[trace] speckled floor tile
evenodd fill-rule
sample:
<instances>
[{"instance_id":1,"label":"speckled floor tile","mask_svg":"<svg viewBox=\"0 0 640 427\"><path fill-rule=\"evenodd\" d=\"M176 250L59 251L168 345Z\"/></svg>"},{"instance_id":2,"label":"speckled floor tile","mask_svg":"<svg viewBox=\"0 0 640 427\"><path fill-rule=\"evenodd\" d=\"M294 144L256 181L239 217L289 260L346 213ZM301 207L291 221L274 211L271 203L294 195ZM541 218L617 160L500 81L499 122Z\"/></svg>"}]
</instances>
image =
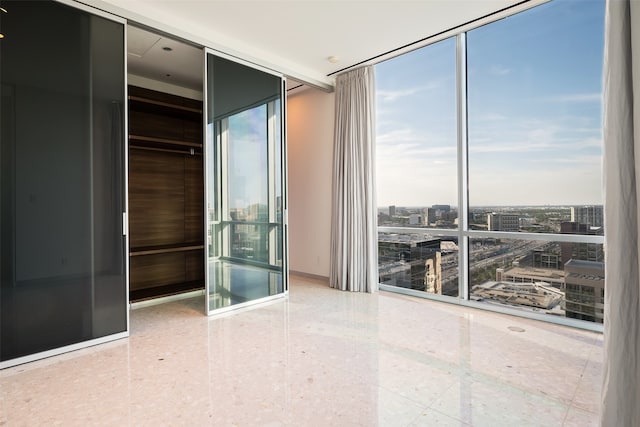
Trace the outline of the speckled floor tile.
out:
<instances>
[{"instance_id":1,"label":"speckled floor tile","mask_svg":"<svg viewBox=\"0 0 640 427\"><path fill-rule=\"evenodd\" d=\"M549 425L584 426L597 424L602 362L602 340L599 334L383 292L371 295L337 291L316 280L293 276L289 297L267 305L221 317L204 317L204 296L136 309L131 312L131 337L0 371L0 426L289 426L448 426ZM525 332L515 332L507 327L516 326Z\"/></svg>"}]
</instances>

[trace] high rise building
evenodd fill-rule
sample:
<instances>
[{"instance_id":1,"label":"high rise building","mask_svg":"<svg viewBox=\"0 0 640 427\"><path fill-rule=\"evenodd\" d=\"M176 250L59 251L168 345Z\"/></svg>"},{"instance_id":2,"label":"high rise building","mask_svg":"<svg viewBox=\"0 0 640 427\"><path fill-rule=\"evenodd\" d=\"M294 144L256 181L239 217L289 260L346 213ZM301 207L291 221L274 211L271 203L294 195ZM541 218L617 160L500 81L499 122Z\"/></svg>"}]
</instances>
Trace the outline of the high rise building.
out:
<instances>
[{"instance_id":1,"label":"high rise building","mask_svg":"<svg viewBox=\"0 0 640 427\"><path fill-rule=\"evenodd\" d=\"M439 211L442 213L449 212L451 208L450 205L446 205L434 204L436 205L432 205L432 207L434 210Z\"/></svg>"},{"instance_id":2,"label":"high rise building","mask_svg":"<svg viewBox=\"0 0 640 427\"><path fill-rule=\"evenodd\" d=\"M380 283L438 294L442 294L441 247L441 239L428 236L389 234L379 234L378 252L379 264L379 277Z\"/></svg>"},{"instance_id":3,"label":"high rise building","mask_svg":"<svg viewBox=\"0 0 640 427\"><path fill-rule=\"evenodd\" d=\"M412 214L410 215L409 216L409 225L422 225L423 223L423 216L420 214Z\"/></svg>"},{"instance_id":4,"label":"high rise building","mask_svg":"<svg viewBox=\"0 0 640 427\"><path fill-rule=\"evenodd\" d=\"M435 223L437 218L436 215L436 209L432 208L426 208L424 209L425 217L425 224L430 225Z\"/></svg>"},{"instance_id":5,"label":"high rise building","mask_svg":"<svg viewBox=\"0 0 640 427\"><path fill-rule=\"evenodd\" d=\"M487 221L488 231L502 231L515 232L519 231L519 217L517 214L495 213L489 213L487 216Z\"/></svg>"},{"instance_id":6,"label":"high rise building","mask_svg":"<svg viewBox=\"0 0 640 427\"><path fill-rule=\"evenodd\" d=\"M586 224L591 227L603 227L603 205L595 205L593 206L577 206L571 207L571 222Z\"/></svg>"},{"instance_id":7,"label":"high rise building","mask_svg":"<svg viewBox=\"0 0 640 427\"><path fill-rule=\"evenodd\" d=\"M563 268L563 264L562 257L560 253L556 253L548 252L541 250L534 250L532 254L533 260L533 267L536 268L554 269L558 270Z\"/></svg>"},{"instance_id":8,"label":"high rise building","mask_svg":"<svg viewBox=\"0 0 640 427\"><path fill-rule=\"evenodd\" d=\"M590 321L594 322L603 323L604 291L604 262L598 262L572 259L565 264L565 312L567 317Z\"/></svg>"},{"instance_id":9,"label":"high rise building","mask_svg":"<svg viewBox=\"0 0 640 427\"><path fill-rule=\"evenodd\" d=\"M594 243L581 243L561 242L561 255L562 263L567 263L569 260L574 259L589 261L604 262L604 256L603 245ZM596 229L591 229L588 224L573 222L562 222L560 226L560 234L567 234L600 235L604 232L602 228Z\"/></svg>"},{"instance_id":10,"label":"high rise building","mask_svg":"<svg viewBox=\"0 0 640 427\"><path fill-rule=\"evenodd\" d=\"M396 215L396 206L394 205L390 205L388 209L389 211L389 216L392 217Z\"/></svg>"},{"instance_id":11,"label":"high rise building","mask_svg":"<svg viewBox=\"0 0 640 427\"><path fill-rule=\"evenodd\" d=\"M564 264L565 278L565 312L567 317L603 323L604 286L604 252L602 244L592 243L577 243L561 242L561 257ZM564 234L571 233L575 234L598 235L603 234L603 228L592 228L589 223L573 222L561 222L560 232ZM593 217L594 207L585 207L585 209L572 208L572 218L580 216L585 220L589 220L588 215ZM601 222L602 207L600 207L600 220ZM597 208L594 215L598 216Z\"/></svg>"}]
</instances>

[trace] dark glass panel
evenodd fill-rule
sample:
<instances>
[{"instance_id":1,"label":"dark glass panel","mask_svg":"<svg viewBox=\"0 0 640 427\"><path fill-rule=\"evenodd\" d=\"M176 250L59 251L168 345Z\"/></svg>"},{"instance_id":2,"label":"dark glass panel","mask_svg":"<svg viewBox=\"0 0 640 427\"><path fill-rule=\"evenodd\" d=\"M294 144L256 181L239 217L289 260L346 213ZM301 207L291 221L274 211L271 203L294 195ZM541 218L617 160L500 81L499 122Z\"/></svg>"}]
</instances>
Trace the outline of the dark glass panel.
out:
<instances>
[{"instance_id":1,"label":"dark glass panel","mask_svg":"<svg viewBox=\"0 0 640 427\"><path fill-rule=\"evenodd\" d=\"M124 26L54 2L21 2L3 1L2 6L9 12L1 16L2 32L5 36L0 42L2 108L1 115L1 231L2 279L0 297L0 360L7 360L126 331L126 286L124 262L124 240L122 235L123 177Z\"/></svg>"}]
</instances>

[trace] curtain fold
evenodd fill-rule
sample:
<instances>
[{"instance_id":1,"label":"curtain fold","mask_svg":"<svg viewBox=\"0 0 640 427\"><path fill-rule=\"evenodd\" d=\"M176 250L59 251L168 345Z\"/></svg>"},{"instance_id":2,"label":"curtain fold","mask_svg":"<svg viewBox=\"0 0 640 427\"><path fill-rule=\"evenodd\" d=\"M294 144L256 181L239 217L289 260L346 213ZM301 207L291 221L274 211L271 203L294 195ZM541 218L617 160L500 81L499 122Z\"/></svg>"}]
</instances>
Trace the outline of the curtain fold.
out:
<instances>
[{"instance_id":1,"label":"curtain fold","mask_svg":"<svg viewBox=\"0 0 640 427\"><path fill-rule=\"evenodd\" d=\"M640 95L635 98L634 93L640 91L640 2L626 0L608 0L606 8L604 71L603 87L604 91L603 109L605 215L605 247L606 251L604 337L604 358L603 381L600 422L602 426L640 426L640 391L639 386L640 372L638 368L640 352L640 281L638 244L640 219L638 207L640 182Z\"/></svg>"},{"instance_id":2,"label":"curtain fold","mask_svg":"<svg viewBox=\"0 0 640 427\"><path fill-rule=\"evenodd\" d=\"M377 252L377 219L375 193L375 86L373 66L359 68L339 75L336 80L334 151L331 236L331 259L330 286L338 289L359 292L374 292L378 287Z\"/></svg>"}]
</instances>

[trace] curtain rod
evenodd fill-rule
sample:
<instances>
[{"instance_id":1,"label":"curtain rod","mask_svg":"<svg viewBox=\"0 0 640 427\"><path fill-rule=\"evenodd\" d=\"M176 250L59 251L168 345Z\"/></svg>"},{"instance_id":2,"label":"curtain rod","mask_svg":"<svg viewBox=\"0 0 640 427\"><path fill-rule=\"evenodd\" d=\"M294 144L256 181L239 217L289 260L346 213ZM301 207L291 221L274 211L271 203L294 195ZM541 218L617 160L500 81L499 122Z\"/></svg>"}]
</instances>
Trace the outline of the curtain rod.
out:
<instances>
[{"instance_id":1,"label":"curtain rod","mask_svg":"<svg viewBox=\"0 0 640 427\"><path fill-rule=\"evenodd\" d=\"M417 45L438 37L442 35L473 24L477 22L505 12L511 9L519 7L533 0L523 0L517 3L493 12L471 20L423 38L377 55L331 73L327 74L328 77L373 61L380 58L408 48L412 46Z\"/></svg>"}]
</instances>

